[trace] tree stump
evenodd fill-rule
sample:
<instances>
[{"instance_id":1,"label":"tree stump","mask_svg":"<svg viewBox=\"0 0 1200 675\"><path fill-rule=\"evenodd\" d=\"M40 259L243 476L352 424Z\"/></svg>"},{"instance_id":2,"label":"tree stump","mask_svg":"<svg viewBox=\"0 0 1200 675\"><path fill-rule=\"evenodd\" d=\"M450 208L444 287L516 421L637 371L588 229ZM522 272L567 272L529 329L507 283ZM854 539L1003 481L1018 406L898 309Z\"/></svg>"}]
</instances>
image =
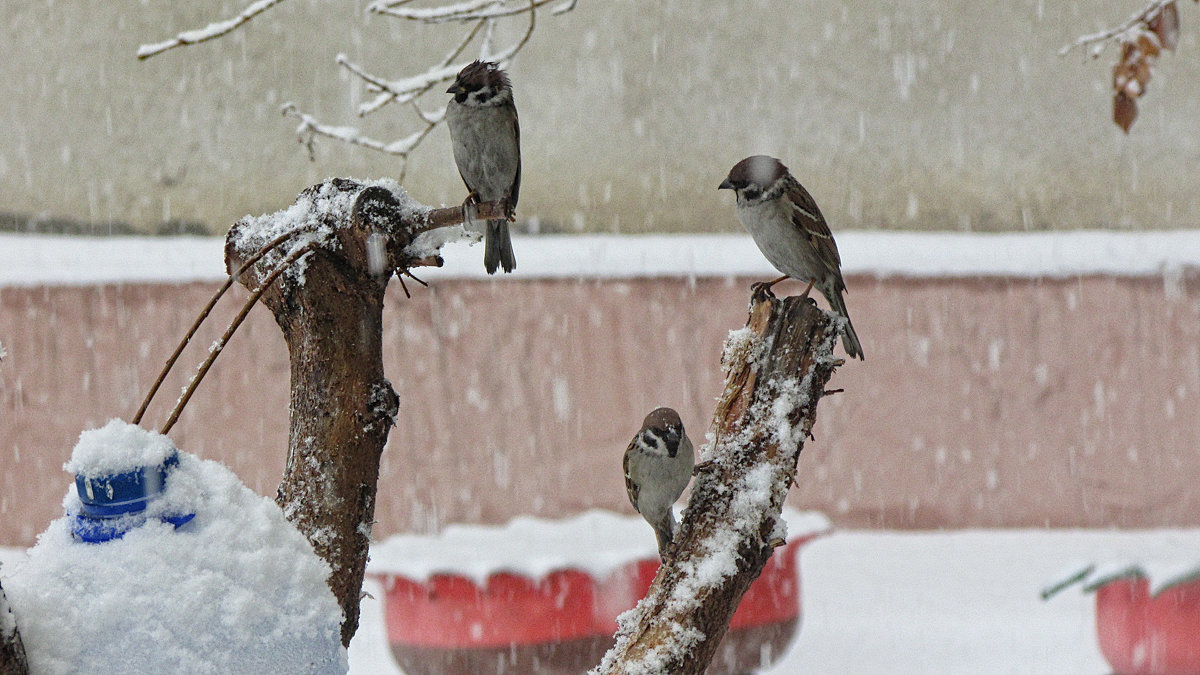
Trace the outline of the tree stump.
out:
<instances>
[{"instance_id":1,"label":"tree stump","mask_svg":"<svg viewBox=\"0 0 1200 675\"><path fill-rule=\"evenodd\" d=\"M699 467L671 557L663 564L644 600L621 620L616 643L593 673L703 673L716 651L743 594L785 537L780 520L781 507L795 477L799 455L815 421L816 406L839 360L831 352L837 340L836 319L818 310L811 300L793 297L780 300L756 288L746 327L730 334L725 346L726 385L712 422L713 443Z\"/></svg>"},{"instance_id":2,"label":"tree stump","mask_svg":"<svg viewBox=\"0 0 1200 675\"><path fill-rule=\"evenodd\" d=\"M265 217L240 219L227 234L225 256L230 273L288 227L297 230L295 240L264 257L238 280L252 291L278 266L299 252L303 256L260 297L273 313L287 343L290 360L290 421L288 457L276 501L331 568L330 586L343 609L342 643L347 647L358 626L359 603L373 521L380 457L398 410L398 398L382 369L382 310L386 286L392 274L418 266L441 265L440 257L420 257L407 249L418 233L463 222L461 208L432 210L398 198L394 188L365 184L347 179L333 179L304 190L292 208ZM502 213L494 204L480 204L477 217L484 219Z\"/></svg>"}]
</instances>

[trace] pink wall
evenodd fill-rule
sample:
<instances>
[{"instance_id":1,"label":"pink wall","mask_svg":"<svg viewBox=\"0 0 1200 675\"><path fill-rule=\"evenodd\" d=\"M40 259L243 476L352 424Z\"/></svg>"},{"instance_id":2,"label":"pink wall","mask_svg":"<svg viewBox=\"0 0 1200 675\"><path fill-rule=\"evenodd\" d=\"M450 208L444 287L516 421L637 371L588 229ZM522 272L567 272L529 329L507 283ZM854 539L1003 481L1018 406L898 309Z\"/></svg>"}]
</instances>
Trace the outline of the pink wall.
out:
<instances>
[{"instance_id":1,"label":"pink wall","mask_svg":"<svg viewBox=\"0 0 1200 675\"><path fill-rule=\"evenodd\" d=\"M848 302L869 360L845 364L832 381L846 392L823 399L790 504L825 511L840 528L1200 526L1200 416L1200 277L1177 282L1099 277L1064 280L986 279L952 280L850 279ZM460 521L501 521L520 512L555 517L593 506L627 510L619 456L645 413L659 404L677 407L695 441L703 438L720 385L719 354L726 331L743 325L750 280L522 281L440 281L408 301L393 287L385 315L385 362L401 401L401 415L385 452L377 515L377 536ZM131 414L214 284L0 288L0 339L10 354L0 365L0 545L27 545L60 510L70 477L60 470L80 431ZM255 308L171 434L181 449L227 463L254 489L271 496L281 471L286 441L288 368L285 345L266 308ZM146 419L158 426L184 382L246 295L225 302L187 352Z\"/></svg>"}]
</instances>

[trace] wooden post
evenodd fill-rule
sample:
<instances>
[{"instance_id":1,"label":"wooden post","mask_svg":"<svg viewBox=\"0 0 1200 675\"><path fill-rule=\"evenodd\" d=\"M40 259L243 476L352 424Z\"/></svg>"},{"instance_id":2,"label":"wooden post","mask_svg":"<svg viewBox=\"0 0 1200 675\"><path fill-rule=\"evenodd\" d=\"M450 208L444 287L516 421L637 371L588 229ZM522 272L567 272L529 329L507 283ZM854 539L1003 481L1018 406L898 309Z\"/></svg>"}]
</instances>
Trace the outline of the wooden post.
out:
<instances>
[{"instance_id":1,"label":"wooden post","mask_svg":"<svg viewBox=\"0 0 1200 675\"><path fill-rule=\"evenodd\" d=\"M712 659L744 592L757 577L776 546L785 542L779 523L782 504L795 477L799 454L815 420L816 406L838 362L831 353L838 336L834 321L809 300L793 297L780 300L755 290L746 327L731 334L725 348L726 386L712 421L713 447L700 466L675 544L674 553L660 569L646 597L621 625L615 645L594 672L602 674L658 672L678 674L703 673Z\"/></svg>"},{"instance_id":2,"label":"wooden post","mask_svg":"<svg viewBox=\"0 0 1200 675\"><path fill-rule=\"evenodd\" d=\"M360 598L374 513L380 457L398 409L398 397L384 375L382 359L382 307L387 284L393 272L421 265L440 265L440 259L414 259L404 251L417 232L463 222L460 208L426 210L403 207L388 189L336 178L307 189L296 201L314 205L306 230L291 247L314 246L301 260L303 274L285 273L261 298L272 311L288 345L290 360L290 425L288 457L276 501L332 569L329 583L343 610L342 642L347 647L357 628ZM226 266L232 272L255 253L263 238L250 232L255 220L242 219L227 234ZM266 256L238 280L253 291L288 252L283 245L278 253ZM501 212L491 204L480 204L477 214L482 219ZM328 204L342 196L352 207L343 211L328 210Z\"/></svg>"}]
</instances>

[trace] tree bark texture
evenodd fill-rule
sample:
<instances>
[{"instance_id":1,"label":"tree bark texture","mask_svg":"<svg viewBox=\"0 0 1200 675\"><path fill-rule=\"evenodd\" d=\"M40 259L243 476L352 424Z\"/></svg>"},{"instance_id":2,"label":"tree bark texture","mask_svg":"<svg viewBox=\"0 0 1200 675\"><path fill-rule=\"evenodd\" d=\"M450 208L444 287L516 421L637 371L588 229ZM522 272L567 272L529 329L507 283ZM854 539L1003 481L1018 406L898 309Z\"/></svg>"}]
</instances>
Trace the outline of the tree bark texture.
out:
<instances>
[{"instance_id":1,"label":"tree bark texture","mask_svg":"<svg viewBox=\"0 0 1200 675\"><path fill-rule=\"evenodd\" d=\"M26 657L14 615L1 586L0 589L0 675L25 675L29 672Z\"/></svg>"},{"instance_id":2,"label":"tree bark texture","mask_svg":"<svg viewBox=\"0 0 1200 675\"><path fill-rule=\"evenodd\" d=\"M440 265L440 258L415 260L404 251L418 232L463 222L460 208L429 210L401 204L389 189L345 179L336 179L308 188L278 220L242 219L227 234L226 264L231 273L255 253L264 239L274 239L277 222L296 224L296 239L251 267L238 281L249 289L256 290L273 269L304 246L311 248L260 298L272 311L288 345L291 377L289 452L276 501L331 568L329 584L343 609L342 641L347 647L357 628L360 597L374 512L380 457L398 409L398 397L384 375L382 359L382 312L385 290L392 273L420 265ZM484 204L479 209L482 218L493 213L492 205Z\"/></svg>"},{"instance_id":3,"label":"tree bark texture","mask_svg":"<svg viewBox=\"0 0 1200 675\"><path fill-rule=\"evenodd\" d=\"M836 319L818 310L813 301L792 296L781 300L755 289L746 328L731 333L725 347L726 387L718 402L711 428L714 440L700 465L672 554L662 566L646 596L632 612L622 617L616 643L594 673L703 673L713 657L745 590L760 573L775 548L786 540L780 521L781 507L796 474L798 458L815 420L816 407L836 366L842 363L831 353L837 338Z\"/></svg>"}]
</instances>

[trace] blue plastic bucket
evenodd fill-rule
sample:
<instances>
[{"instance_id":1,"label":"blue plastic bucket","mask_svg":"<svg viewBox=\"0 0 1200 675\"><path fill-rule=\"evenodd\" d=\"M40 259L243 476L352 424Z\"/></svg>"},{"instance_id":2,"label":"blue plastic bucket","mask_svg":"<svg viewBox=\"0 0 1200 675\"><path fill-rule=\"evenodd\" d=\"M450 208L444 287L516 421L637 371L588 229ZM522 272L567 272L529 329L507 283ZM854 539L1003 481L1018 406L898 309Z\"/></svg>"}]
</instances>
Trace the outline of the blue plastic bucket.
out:
<instances>
[{"instance_id":1,"label":"blue plastic bucket","mask_svg":"<svg viewBox=\"0 0 1200 675\"><path fill-rule=\"evenodd\" d=\"M76 488L81 504L79 513L72 515L72 529L77 539L90 543L100 543L121 537L128 531L144 523L146 519L142 515L151 501L163 491L169 474L178 464L178 455L172 452L160 465L139 468L133 471L90 478L77 475L75 479ZM172 516L165 516L161 519L178 527L191 520L195 514L183 514Z\"/></svg>"}]
</instances>

